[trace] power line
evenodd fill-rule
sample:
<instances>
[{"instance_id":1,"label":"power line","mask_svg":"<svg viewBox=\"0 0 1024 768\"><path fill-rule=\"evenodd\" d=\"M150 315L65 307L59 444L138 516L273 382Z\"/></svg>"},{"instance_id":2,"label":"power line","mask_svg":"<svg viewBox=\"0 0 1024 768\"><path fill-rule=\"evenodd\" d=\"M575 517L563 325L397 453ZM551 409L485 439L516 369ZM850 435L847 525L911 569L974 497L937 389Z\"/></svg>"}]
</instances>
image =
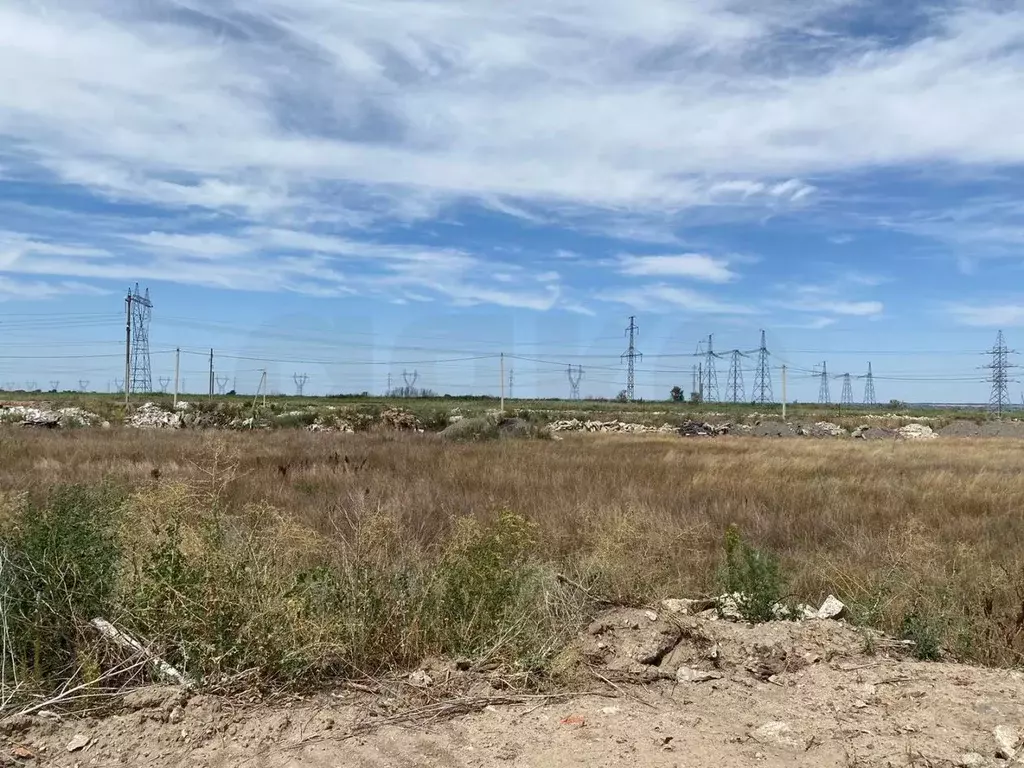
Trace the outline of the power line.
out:
<instances>
[{"instance_id":1,"label":"power line","mask_svg":"<svg viewBox=\"0 0 1024 768\"><path fill-rule=\"evenodd\" d=\"M134 290L129 292L127 299L130 317L130 339L128 389L131 393L148 393L153 391L149 341L149 330L153 305L150 300L148 287L142 294L137 282Z\"/></svg>"},{"instance_id":2,"label":"power line","mask_svg":"<svg viewBox=\"0 0 1024 768\"><path fill-rule=\"evenodd\" d=\"M868 373L864 376L865 382L864 399L863 401L865 405L875 405L877 401L875 389L874 378L871 361L868 364Z\"/></svg>"},{"instance_id":3,"label":"power line","mask_svg":"<svg viewBox=\"0 0 1024 768\"><path fill-rule=\"evenodd\" d=\"M819 404L827 405L831 404L831 400L827 370L827 363L823 361L820 375L819 397L818 400Z\"/></svg>"},{"instance_id":4,"label":"power line","mask_svg":"<svg viewBox=\"0 0 1024 768\"><path fill-rule=\"evenodd\" d=\"M635 392L635 363L637 359L642 359L643 355L636 349L635 342L635 338L639 330L635 322L635 317L630 315L630 323L626 331L628 335L629 343L628 349L622 356L627 362L627 384L625 392L627 401L633 401Z\"/></svg>"},{"instance_id":5,"label":"power line","mask_svg":"<svg viewBox=\"0 0 1024 768\"><path fill-rule=\"evenodd\" d=\"M843 386L841 396L841 405L852 406L853 402L852 377L849 373L842 374Z\"/></svg>"},{"instance_id":6,"label":"power line","mask_svg":"<svg viewBox=\"0 0 1024 768\"><path fill-rule=\"evenodd\" d=\"M569 364L567 374L570 386L570 400L580 400L580 383L583 377L583 369L579 365L574 372L573 365Z\"/></svg>"},{"instance_id":7,"label":"power line","mask_svg":"<svg viewBox=\"0 0 1024 768\"><path fill-rule=\"evenodd\" d=\"M737 349L731 351L731 361L728 386L729 398L732 403L736 404L744 401L745 397L741 363L741 357L747 356Z\"/></svg>"},{"instance_id":8,"label":"power line","mask_svg":"<svg viewBox=\"0 0 1024 768\"><path fill-rule=\"evenodd\" d=\"M709 334L707 341L708 346L705 355L704 369L705 383L703 391L703 399L708 402L717 402L719 397L716 365L714 361L719 357L713 350L713 335Z\"/></svg>"},{"instance_id":9,"label":"power line","mask_svg":"<svg viewBox=\"0 0 1024 768\"><path fill-rule=\"evenodd\" d=\"M757 370L754 382L753 400L757 403L762 405L774 402L770 362L770 354L766 342L766 332L761 329L761 342L758 354Z\"/></svg>"},{"instance_id":10,"label":"power line","mask_svg":"<svg viewBox=\"0 0 1024 768\"><path fill-rule=\"evenodd\" d=\"M1009 370L1018 366L1009 363L1009 355L1017 353L1007 348L1002 329L997 333L997 340L995 345L988 353L991 357L991 363L983 367L991 371L988 380L991 384L989 407L1001 417L1003 412L1008 409L1010 404L1008 386L1010 381Z\"/></svg>"}]
</instances>

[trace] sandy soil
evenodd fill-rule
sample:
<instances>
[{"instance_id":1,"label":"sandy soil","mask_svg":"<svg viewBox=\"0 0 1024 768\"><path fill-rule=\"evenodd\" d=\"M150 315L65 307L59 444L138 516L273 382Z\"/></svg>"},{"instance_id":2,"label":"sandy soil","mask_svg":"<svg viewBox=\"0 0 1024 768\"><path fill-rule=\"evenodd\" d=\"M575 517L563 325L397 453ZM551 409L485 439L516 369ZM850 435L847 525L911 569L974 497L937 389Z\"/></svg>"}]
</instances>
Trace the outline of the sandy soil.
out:
<instances>
[{"instance_id":1,"label":"sandy soil","mask_svg":"<svg viewBox=\"0 0 1024 768\"><path fill-rule=\"evenodd\" d=\"M478 680L468 700L477 710L452 716L459 704L444 704L436 666L425 689L399 684L409 695L396 700L393 687L377 695L345 688L307 699L273 703L244 702L159 688L130 694L119 713L100 719L22 717L0 723L1 765L269 768L356 766L508 767L547 766L940 766L1013 764L997 757L995 729L1024 727L1024 677L1021 673L907 660L900 645L835 621L775 622L757 627L654 612L615 610L594 623L565 658L565 668L590 680L596 695L520 699L490 682Z\"/></svg>"}]
</instances>

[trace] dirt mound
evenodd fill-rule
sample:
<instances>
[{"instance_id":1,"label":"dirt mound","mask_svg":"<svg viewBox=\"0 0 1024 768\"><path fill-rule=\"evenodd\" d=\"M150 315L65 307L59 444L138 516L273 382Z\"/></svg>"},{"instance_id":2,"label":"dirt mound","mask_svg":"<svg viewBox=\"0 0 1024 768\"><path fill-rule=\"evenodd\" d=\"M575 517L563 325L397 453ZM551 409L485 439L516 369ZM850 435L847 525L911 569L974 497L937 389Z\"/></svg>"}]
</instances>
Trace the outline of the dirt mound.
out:
<instances>
[{"instance_id":1,"label":"dirt mound","mask_svg":"<svg viewBox=\"0 0 1024 768\"><path fill-rule=\"evenodd\" d=\"M447 683L454 677L473 674L460 664L432 664L402 678L339 687L315 696L291 696L264 702L256 693L228 699L163 687L132 692L113 704L109 716L77 718L46 712L0 720L0 765L96 766L316 768L340 765L421 765L436 768L480 768L484 766L723 766L814 766L878 768L897 766L1010 766L1006 756L1021 754L1019 701L1024 697L1024 677L1021 673L906 660L906 646L835 620L820 619L752 625L682 614L683 601L667 602L654 610L619 608L600 615L566 653L568 667L579 672L581 693L516 693L499 670L476 678L472 688L452 694Z\"/></svg>"},{"instance_id":2,"label":"dirt mound","mask_svg":"<svg viewBox=\"0 0 1024 768\"><path fill-rule=\"evenodd\" d=\"M966 420L958 420L938 430L938 434L943 437L991 437L1014 438L1024 438L1024 422L1016 421L987 421L979 423Z\"/></svg>"},{"instance_id":3,"label":"dirt mound","mask_svg":"<svg viewBox=\"0 0 1024 768\"><path fill-rule=\"evenodd\" d=\"M854 629L843 622L824 619L771 622L757 626L714 618L714 609L699 616L686 616L663 607L659 610L615 609L597 618L577 642L579 657L588 665L600 667L616 679L650 683L659 680L690 682L720 679L727 675L768 680L824 661L859 658L867 646L906 653L907 645L886 638L878 632Z\"/></svg>"},{"instance_id":4,"label":"dirt mound","mask_svg":"<svg viewBox=\"0 0 1024 768\"><path fill-rule=\"evenodd\" d=\"M409 431L424 432L423 426L415 414L395 408L387 408L380 413L379 420L380 425L386 428L404 431Z\"/></svg>"},{"instance_id":5,"label":"dirt mound","mask_svg":"<svg viewBox=\"0 0 1024 768\"><path fill-rule=\"evenodd\" d=\"M753 425L750 430L749 435L757 437L795 437L797 433L796 429L791 423L778 421L761 421Z\"/></svg>"}]
</instances>

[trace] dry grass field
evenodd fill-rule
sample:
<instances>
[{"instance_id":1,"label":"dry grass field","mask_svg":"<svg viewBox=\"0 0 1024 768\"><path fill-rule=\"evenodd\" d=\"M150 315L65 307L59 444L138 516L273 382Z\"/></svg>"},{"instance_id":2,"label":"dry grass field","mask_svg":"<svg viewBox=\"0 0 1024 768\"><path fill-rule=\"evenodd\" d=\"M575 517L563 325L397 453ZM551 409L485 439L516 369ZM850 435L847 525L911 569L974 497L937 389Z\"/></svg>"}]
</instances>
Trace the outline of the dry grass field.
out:
<instances>
[{"instance_id":1,"label":"dry grass field","mask_svg":"<svg viewBox=\"0 0 1024 768\"><path fill-rule=\"evenodd\" d=\"M231 685L236 679L284 685L403 667L433 654L489 659L539 684L557 674L559 649L601 600L638 605L658 598L716 594L723 588L723 538L730 524L768 562L777 557L784 595L812 603L833 592L851 606L854 620L915 640L923 658L938 653L989 665L1017 665L1024 649L1024 516L1024 441L944 440L923 443L796 440L585 437L450 444L429 435L86 430L43 432L9 429L0 433L0 509L4 679L7 691L92 675L107 663L106 652L82 627L99 614L132 631L190 674ZM751 578L775 579L769 567Z\"/></svg>"}]
</instances>

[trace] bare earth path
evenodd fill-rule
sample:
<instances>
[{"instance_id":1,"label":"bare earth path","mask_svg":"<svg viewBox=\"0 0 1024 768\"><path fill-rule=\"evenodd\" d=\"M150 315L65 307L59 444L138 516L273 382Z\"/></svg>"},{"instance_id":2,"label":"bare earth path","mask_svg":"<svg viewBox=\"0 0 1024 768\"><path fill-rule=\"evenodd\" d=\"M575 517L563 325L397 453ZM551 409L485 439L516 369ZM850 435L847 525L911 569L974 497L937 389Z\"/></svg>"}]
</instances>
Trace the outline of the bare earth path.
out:
<instances>
[{"instance_id":1,"label":"bare earth path","mask_svg":"<svg viewBox=\"0 0 1024 768\"><path fill-rule=\"evenodd\" d=\"M576 766L767 766L911 766L1010 765L1014 762L997 757L996 728L1024 728L1024 677L1018 672L864 655L865 633L834 621L778 622L754 627L726 622L676 618L620 609L585 632L577 649L580 668L591 674L604 695L567 697L483 708L461 716L362 728L399 710L384 697L346 690L285 704L243 704L200 694L184 702L174 690L160 689L131 694L122 713L96 720L21 718L0 727L4 742L0 765L270 768L357 766L423 766L441 768ZM509 693L483 684L473 695L500 697ZM87 737L89 744L71 753L66 750L76 736Z\"/></svg>"}]
</instances>

